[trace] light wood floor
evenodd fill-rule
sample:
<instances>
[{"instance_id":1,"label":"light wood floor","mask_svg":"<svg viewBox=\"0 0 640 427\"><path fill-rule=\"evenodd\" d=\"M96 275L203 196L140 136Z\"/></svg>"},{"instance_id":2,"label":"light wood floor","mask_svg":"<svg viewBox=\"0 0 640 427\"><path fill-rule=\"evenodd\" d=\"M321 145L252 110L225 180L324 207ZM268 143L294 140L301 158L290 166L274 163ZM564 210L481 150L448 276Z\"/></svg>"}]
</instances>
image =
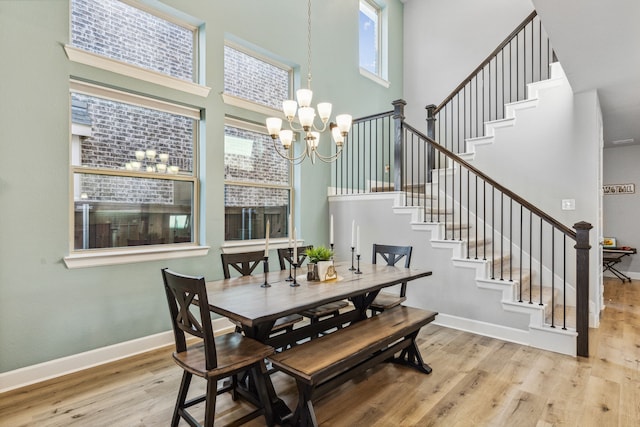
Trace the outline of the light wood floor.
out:
<instances>
[{"instance_id":1,"label":"light wood floor","mask_svg":"<svg viewBox=\"0 0 640 427\"><path fill-rule=\"evenodd\" d=\"M595 426L640 426L640 281L622 284L618 279L605 279L605 298L608 307L603 312L600 329L590 331L590 358L574 358L432 325L425 326L418 339L424 358L433 368L433 373L427 376L411 369L387 364L342 387L315 405L319 423L324 426ZM182 371L171 361L169 348L139 356L0 395L0 426L14 427L25 426L49 427L58 426L168 426ZM221 395L218 401L217 418L224 424L250 408ZM277 392L292 408L296 402L295 383L281 373L275 373L273 379ZM264 425L260 417L248 425L253 426ZM202 383L194 377L194 385Z\"/></svg>"}]
</instances>

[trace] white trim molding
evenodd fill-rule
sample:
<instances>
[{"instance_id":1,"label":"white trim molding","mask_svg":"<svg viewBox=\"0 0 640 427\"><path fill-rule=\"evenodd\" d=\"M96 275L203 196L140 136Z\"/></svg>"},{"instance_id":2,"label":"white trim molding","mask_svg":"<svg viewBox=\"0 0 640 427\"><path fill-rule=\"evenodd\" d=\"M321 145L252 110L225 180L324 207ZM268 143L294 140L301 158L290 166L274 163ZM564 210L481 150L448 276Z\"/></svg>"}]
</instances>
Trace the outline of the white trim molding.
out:
<instances>
[{"instance_id":1,"label":"white trim molding","mask_svg":"<svg viewBox=\"0 0 640 427\"><path fill-rule=\"evenodd\" d=\"M104 364L174 344L173 331L167 331L156 334L69 356L6 372L0 374L0 393L37 383ZM232 332L235 327L227 318L218 318L213 320L215 335Z\"/></svg>"},{"instance_id":2,"label":"white trim molding","mask_svg":"<svg viewBox=\"0 0 640 427\"><path fill-rule=\"evenodd\" d=\"M154 71L145 69L90 52L68 45L64 45L64 49L69 60L82 64L91 66L134 78L195 95L205 98L209 95L211 88L192 82L180 79Z\"/></svg>"},{"instance_id":3,"label":"white trim molding","mask_svg":"<svg viewBox=\"0 0 640 427\"><path fill-rule=\"evenodd\" d=\"M68 269L82 268L91 267L161 260L202 256L207 256L210 246L200 246L177 244L175 245L159 245L155 247L139 247L123 250L102 250L94 252L89 251L81 253L75 253L63 258L64 262Z\"/></svg>"}]
</instances>

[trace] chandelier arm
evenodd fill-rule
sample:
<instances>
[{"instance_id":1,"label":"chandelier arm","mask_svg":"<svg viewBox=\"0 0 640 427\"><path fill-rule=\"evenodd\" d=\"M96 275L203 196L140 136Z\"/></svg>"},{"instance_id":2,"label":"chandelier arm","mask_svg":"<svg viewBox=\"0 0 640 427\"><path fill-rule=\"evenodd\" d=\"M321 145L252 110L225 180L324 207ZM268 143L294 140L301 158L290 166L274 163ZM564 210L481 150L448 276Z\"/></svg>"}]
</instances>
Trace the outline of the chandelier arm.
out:
<instances>
[{"instance_id":1,"label":"chandelier arm","mask_svg":"<svg viewBox=\"0 0 640 427\"><path fill-rule=\"evenodd\" d=\"M289 126L291 130L296 132L300 132L304 131L304 128L302 126L298 128L294 126L294 122L291 120L287 120L289 124Z\"/></svg>"},{"instance_id":2,"label":"chandelier arm","mask_svg":"<svg viewBox=\"0 0 640 427\"><path fill-rule=\"evenodd\" d=\"M340 156L342 152L343 148L344 147L340 147L336 153L332 155L326 156L321 155L316 149L315 152L316 155L322 162L327 163L331 163L337 160Z\"/></svg>"},{"instance_id":3,"label":"chandelier arm","mask_svg":"<svg viewBox=\"0 0 640 427\"><path fill-rule=\"evenodd\" d=\"M315 122L313 124L313 129L318 132L324 132L327 128L328 120L324 122L322 128L320 128L316 127Z\"/></svg>"},{"instance_id":4,"label":"chandelier arm","mask_svg":"<svg viewBox=\"0 0 640 427\"><path fill-rule=\"evenodd\" d=\"M272 138L272 143L273 141L274 148L278 155L292 163L297 164L301 163L305 158L307 155L307 151L306 147L301 155L297 157L289 157L288 155L284 154L279 150L274 138ZM297 162L299 163L294 163Z\"/></svg>"}]
</instances>

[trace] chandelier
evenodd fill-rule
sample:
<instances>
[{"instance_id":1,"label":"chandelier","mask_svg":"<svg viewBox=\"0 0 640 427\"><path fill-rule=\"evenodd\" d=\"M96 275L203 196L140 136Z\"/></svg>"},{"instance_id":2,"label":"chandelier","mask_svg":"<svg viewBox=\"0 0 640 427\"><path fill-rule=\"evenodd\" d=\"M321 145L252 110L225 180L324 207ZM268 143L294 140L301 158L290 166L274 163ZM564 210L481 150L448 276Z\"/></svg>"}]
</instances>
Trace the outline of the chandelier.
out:
<instances>
[{"instance_id":1,"label":"chandelier","mask_svg":"<svg viewBox=\"0 0 640 427\"><path fill-rule=\"evenodd\" d=\"M292 163L300 163L308 156L313 164L317 158L326 163L334 162L341 155L345 139L351 127L352 116L348 114L337 115L335 123L329 121L332 109L331 103L323 102L317 104L317 113L321 122L321 126L316 126L316 111L311 105L313 93L311 89L312 72L311 61L311 0L308 0L308 65L307 88L296 90L296 96L297 102L293 100L283 100L283 112L290 129L282 129L282 119L274 117L267 118L266 125L274 144L274 148L279 155ZM321 133L325 132L328 128L336 145L336 154L326 156L319 153L318 149ZM300 155L296 157L291 148L294 141L294 132L303 132L305 144ZM276 141L278 137L285 151L281 152ZM298 126L294 123L297 115ZM291 155L286 154L289 150Z\"/></svg>"}]
</instances>

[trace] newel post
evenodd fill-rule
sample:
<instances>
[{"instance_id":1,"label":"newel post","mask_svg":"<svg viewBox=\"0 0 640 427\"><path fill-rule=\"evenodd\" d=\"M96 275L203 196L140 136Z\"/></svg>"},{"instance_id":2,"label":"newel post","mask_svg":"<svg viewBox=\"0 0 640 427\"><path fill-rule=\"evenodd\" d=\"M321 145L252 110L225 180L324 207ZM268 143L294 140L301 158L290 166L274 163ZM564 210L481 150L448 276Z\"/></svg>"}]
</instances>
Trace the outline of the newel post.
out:
<instances>
[{"instance_id":1,"label":"newel post","mask_svg":"<svg viewBox=\"0 0 640 427\"><path fill-rule=\"evenodd\" d=\"M586 222L579 222L573 225L576 232L576 245L574 246L576 250L576 310L577 350L577 356L589 357L589 259L589 252L591 247L589 243L589 231L593 228L591 224Z\"/></svg>"},{"instance_id":2,"label":"newel post","mask_svg":"<svg viewBox=\"0 0 640 427\"><path fill-rule=\"evenodd\" d=\"M400 99L392 102L394 109L393 117L394 123L394 191L402 191L403 187L403 183L402 181L404 164L403 163L403 123L405 118L404 113L404 108L406 104L406 101Z\"/></svg>"},{"instance_id":3,"label":"newel post","mask_svg":"<svg viewBox=\"0 0 640 427\"><path fill-rule=\"evenodd\" d=\"M432 104L425 106L425 108L427 111L427 131L426 135L433 140L435 140L435 128L436 122L435 113L436 105ZM428 143L427 168L427 182L432 182L432 173L435 168L435 148L432 143Z\"/></svg>"}]
</instances>

